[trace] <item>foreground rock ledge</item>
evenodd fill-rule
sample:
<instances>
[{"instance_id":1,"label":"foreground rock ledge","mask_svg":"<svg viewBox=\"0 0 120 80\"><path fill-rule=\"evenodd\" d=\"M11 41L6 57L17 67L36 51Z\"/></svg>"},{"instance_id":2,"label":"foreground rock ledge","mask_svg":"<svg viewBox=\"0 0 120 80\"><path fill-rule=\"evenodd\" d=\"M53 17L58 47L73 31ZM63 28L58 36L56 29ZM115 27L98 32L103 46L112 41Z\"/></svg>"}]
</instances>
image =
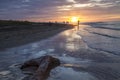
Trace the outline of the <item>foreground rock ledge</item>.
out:
<instances>
[{"instance_id":1,"label":"foreground rock ledge","mask_svg":"<svg viewBox=\"0 0 120 80\"><path fill-rule=\"evenodd\" d=\"M49 75L51 70L56 67L60 65L60 63L59 59L55 58L51 56L42 56L42 57L35 59L30 60L26 62L20 67L23 72L29 75L28 77L24 78L24 80L43 80L47 79Z\"/></svg>"}]
</instances>

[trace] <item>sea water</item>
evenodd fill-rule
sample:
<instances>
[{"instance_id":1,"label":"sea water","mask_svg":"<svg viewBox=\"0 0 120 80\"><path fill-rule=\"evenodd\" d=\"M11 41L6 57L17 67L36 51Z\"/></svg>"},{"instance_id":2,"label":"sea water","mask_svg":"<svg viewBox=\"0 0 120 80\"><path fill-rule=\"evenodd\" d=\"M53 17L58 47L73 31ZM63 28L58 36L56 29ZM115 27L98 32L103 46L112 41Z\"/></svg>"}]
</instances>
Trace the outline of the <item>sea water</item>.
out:
<instances>
[{"instance_id":1,"label":"sea water","mask_svg":"<svg viewBox=\"0 0 120 80\"><path fill-rule=\"evenodd\" d=\"M86 27L85 25L82 25L79 27L83 28L79 30L78 33L78 34L82 36L82 40L83 39L86 44L87 42L87 44L90 48L102 51L108 52L116 55L120 55L120 23L119 21L117 22L101 22L91 23L87 23Z\"/></svg>"}]
</instances>

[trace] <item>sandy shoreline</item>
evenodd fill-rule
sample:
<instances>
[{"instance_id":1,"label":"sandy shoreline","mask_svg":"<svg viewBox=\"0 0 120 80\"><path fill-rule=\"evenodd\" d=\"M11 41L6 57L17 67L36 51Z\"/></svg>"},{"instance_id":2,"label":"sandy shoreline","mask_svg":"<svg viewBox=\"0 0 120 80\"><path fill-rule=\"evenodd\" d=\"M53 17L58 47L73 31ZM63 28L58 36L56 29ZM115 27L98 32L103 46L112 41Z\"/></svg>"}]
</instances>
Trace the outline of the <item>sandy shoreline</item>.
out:
<instances>
[{"instance_id":1,"label":"sandy shoreline","mask_svg":"<svg viewBox=\"0 0 120 80\"><path fill-rule=\"evenodd\" d=\"M43 39L45 39L59 33L59 32L72 28L72 26L71 25L63 24L54 24L50 25L45 23L44 24L30 25L22 25L16 26L16 27L11 25L9 26L4 28L4 27L5 26L1 27L0 32L0 45L1 43L0 48L0 50L7 48L9 48L23 45L34 42L39 41Z\"/></svg>"}]
</instances>

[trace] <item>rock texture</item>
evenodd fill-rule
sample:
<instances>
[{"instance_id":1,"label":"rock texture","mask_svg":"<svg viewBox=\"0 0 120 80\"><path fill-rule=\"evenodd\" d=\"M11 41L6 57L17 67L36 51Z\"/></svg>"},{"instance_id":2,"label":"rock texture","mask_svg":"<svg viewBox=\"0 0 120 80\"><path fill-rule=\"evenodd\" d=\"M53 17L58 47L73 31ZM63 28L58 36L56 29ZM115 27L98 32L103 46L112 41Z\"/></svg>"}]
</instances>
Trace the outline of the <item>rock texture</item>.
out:
<instances>
[{"instance_id":1,"label":"rock texture","mask_svg":"<svg viewBox=\"0 0 120 80\"><path fill-rule=\"evenodd\" d=\"M60 63L59 59L55 58L51 56L42 56L42 57L35 59L30 60L26 62L21 66L21 70L25 73L29 75L29 79L27 78L23 80L43 80L47 79L48 75L49 76L51 69L52 69L60 65Z\"/></svg>"}]
</instances>

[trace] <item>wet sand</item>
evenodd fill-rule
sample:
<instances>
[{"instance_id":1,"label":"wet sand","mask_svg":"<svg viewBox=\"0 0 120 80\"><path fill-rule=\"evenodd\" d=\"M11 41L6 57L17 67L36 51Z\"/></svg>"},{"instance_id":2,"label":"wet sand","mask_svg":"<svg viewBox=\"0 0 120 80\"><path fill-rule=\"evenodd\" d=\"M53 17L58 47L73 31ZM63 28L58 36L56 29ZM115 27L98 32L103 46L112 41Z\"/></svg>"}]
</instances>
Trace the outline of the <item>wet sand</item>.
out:
<instances>
[{"instance_id":1,"label":"wet sand","mask_svg":"<svg viewBox=\"0 0 120 80\"><path fill-rule=\"evenodd\" d=\"M51 23L33 23L25 25L19 25L17 24L18 25L9 24L6 26L1 26L0 24L0 50L8 48L15 47L27 44L34 42L41 41L39 40L45 39L52 36L57 34L62 31L72 28L72 25L67 24ZM21 22L18 23L21 24L19 23L24 24Z\"/></svg>"},{"instance_id":2,"label":"wet sand","mask_svg":"<svg viewBox=\"0 0 120 80\"><path fill-rule=\"evenodd\" d=\"M43 55L51 55L55 57L60 59L61 63L61 65L52 70L48 79L49 80L91 80L120 80L120 68L119 70L120 64L120 57L116 55L110 54L106 52L98 51L94 49L89 48L85 42L83 41L81 36L77 34L83 29L78 30L74 29L70 29L72 30L67 30L47 39L40 41L17 47L7 49L0 52L0 79L3 80L20 80L24 79L25 75L19 70L19 66L24 62L27 60L39 57Z\"/></svg>"}]
</instances>

